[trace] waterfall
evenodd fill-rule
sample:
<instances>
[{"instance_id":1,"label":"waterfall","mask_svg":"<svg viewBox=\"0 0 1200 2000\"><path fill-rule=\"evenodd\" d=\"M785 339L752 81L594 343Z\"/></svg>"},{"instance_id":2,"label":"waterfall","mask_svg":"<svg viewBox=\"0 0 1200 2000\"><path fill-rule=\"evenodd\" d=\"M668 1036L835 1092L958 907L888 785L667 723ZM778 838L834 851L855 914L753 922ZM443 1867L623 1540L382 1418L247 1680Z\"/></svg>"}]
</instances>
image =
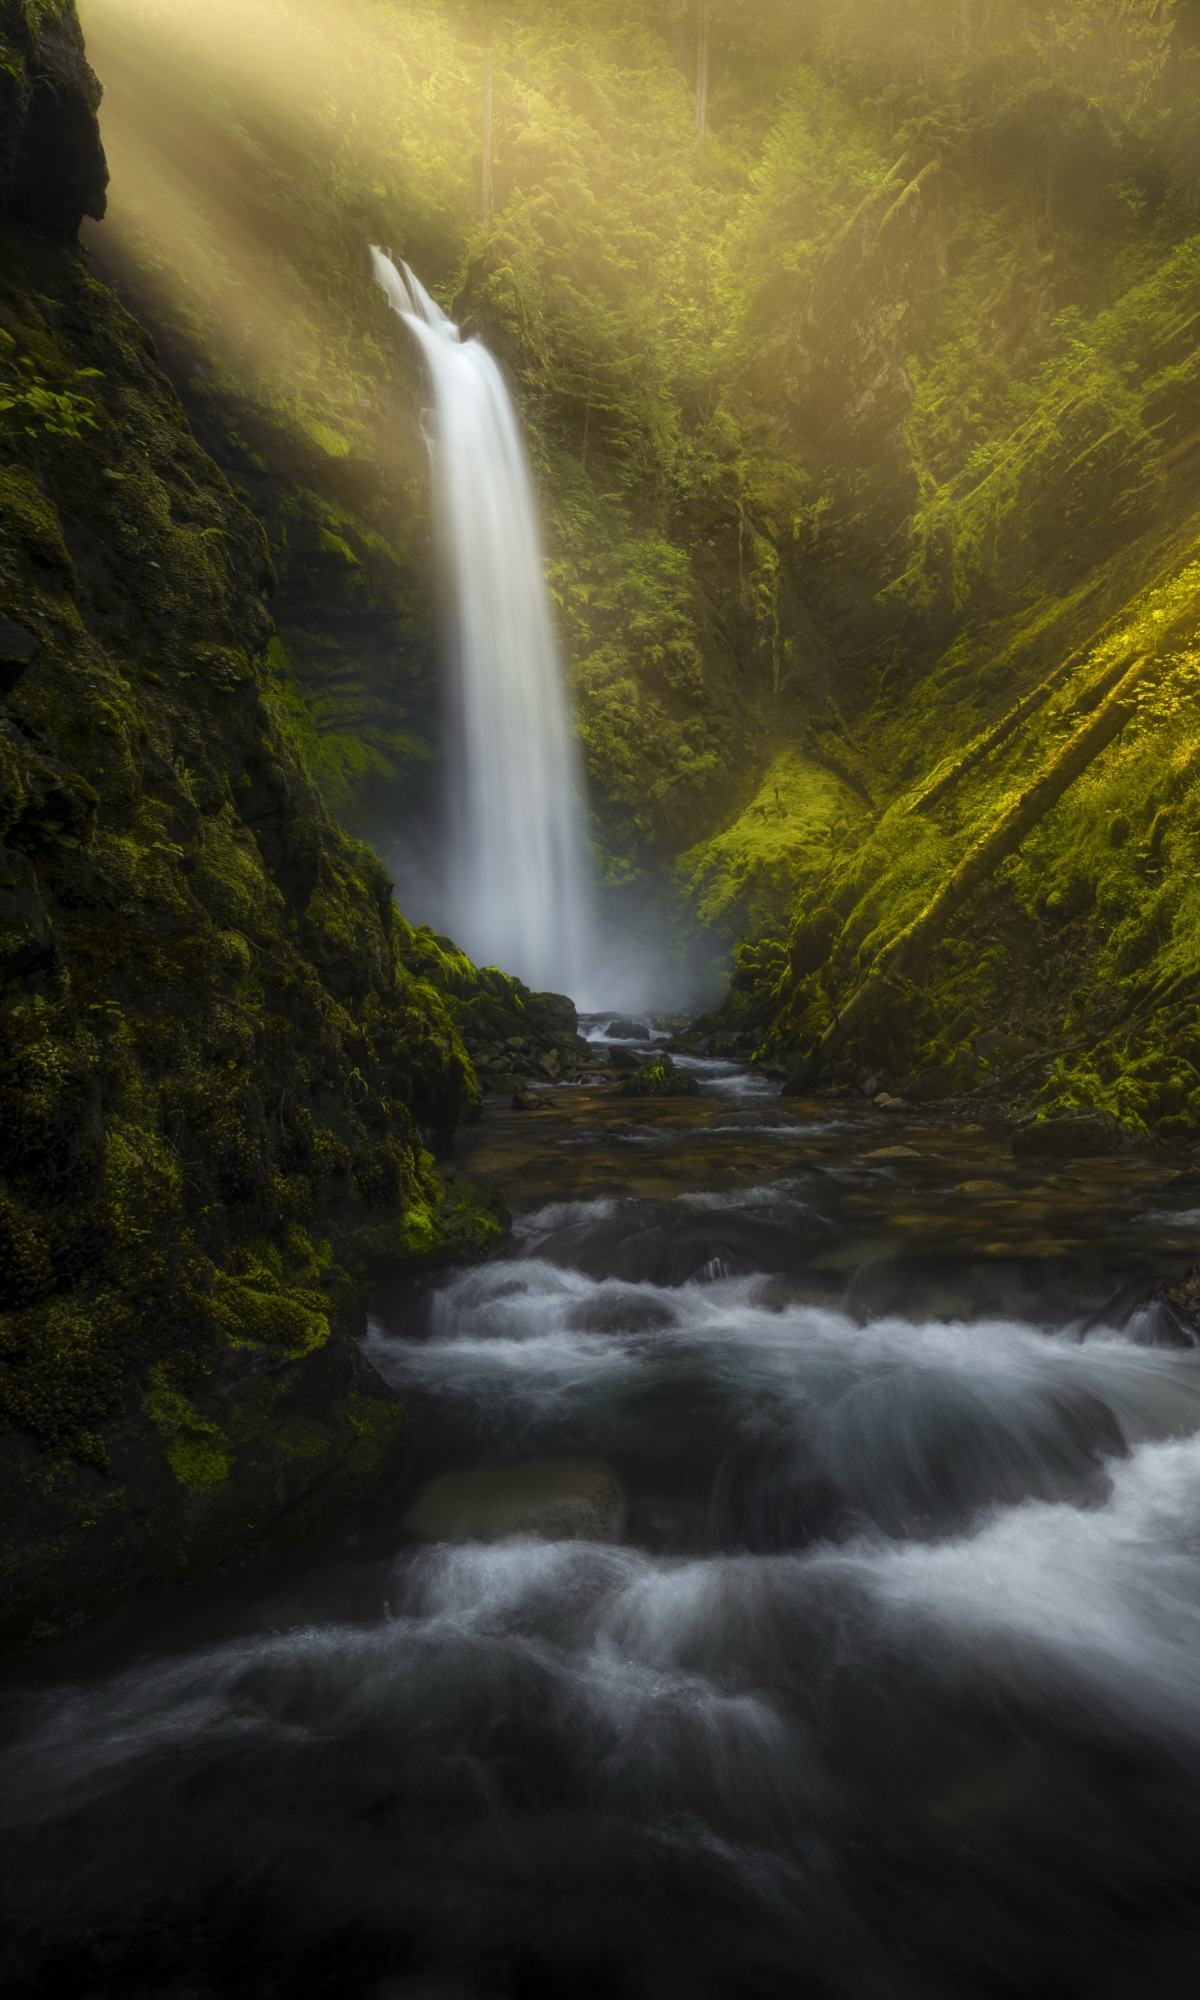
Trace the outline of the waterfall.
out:
<instances>
[{"instance_id":1,"label":"waterfall","mask_svg":"<svg viewBox=\"0 0 1200 2000\"><path fill-rule=\"evenodd\" d=\"M432 386L433 411L425 426L433 477L436 535L446 582L450 743L447 807L446 926L476 963L501 965L536 989L563 991L585 1004L593 966L594 882L582 818L582 768L570 721L547 595L533 488L513 407L497 363L478 339L465 341L410 271L372 245L373 274L416 340Z\"/></svg>"}]
</instances>

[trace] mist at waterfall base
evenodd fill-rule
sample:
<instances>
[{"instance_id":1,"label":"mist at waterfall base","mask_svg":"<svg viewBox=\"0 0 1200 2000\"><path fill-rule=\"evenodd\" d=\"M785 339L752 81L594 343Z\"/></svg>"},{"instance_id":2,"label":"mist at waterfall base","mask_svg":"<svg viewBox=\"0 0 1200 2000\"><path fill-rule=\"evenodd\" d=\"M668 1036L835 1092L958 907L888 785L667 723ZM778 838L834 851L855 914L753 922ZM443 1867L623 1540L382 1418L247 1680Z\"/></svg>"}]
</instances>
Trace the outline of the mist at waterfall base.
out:
<instances>
[{"instance_id":1,"label":"mist at waterfall base","mask_svg":"<svg viewBox=\"0 0 1200 2000\"><path fill-rule=\"evenodd\" d=\"M584 1004L593 996L597 968L594 873L585 835L582 764L572 730L547 596L534 492L511 400L495 360L479 340L464 341L412 272L371 246L373 274L417 344L430 386L433 407L423 417L432 471L436 544L444 576L442 607L446 657L448 774L444 834L445 866L440 923L476 962L512 971L534 989L563 991Z\"/></svg>"}]
</instances>

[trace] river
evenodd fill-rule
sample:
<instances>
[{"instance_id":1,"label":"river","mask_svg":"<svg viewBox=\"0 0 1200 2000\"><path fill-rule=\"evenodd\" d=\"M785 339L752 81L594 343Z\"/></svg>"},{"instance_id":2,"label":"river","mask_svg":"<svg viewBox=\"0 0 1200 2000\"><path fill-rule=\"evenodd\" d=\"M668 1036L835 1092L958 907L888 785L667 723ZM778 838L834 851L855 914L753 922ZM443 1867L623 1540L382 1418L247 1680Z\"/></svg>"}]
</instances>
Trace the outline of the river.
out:
<instances>
[{"instance_id":1,"label":"river","mask_svg":"<svg viewBox=\"0 0 1200 2000\"><path fill-rule=\"evenodd\" d=\"M1049 1167L1014 1162L1005 1129L932 1111L882 1112L855 1098L788 1101L738 1064L694 1061L699 1097L640 1101L594 1086L549 1089L538 1113L495 1102L461 1139L457 1170L497 1181L517 1217L513 1253L498 1262L383 1288L373 1302L368 1352L412 1410L414 1457L404 1491L292 1560L137 1604L8 1672L0 1813L8 1995L377 2000L965 2000L1143 2000L1194 1992L1200 1872L1200 1366L1142 1280L1180 1275L1194 1254L1200 1195L1160 1152ZM569 1496L577 1473L598 1526L594 1539L505 1534L505 1509L542 1478ZM474 1509L475 1540L416 1539L440 1506Z\"/></svg>"}]
</instances>

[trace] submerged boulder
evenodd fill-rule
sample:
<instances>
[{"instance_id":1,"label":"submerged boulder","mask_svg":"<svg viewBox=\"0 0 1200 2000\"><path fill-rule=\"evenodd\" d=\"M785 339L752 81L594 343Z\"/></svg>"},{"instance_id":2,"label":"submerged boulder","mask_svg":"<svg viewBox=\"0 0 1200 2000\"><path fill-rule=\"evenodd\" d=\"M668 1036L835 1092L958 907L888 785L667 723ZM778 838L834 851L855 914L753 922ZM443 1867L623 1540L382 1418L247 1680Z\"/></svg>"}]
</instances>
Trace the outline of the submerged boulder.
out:
<instances>
[{"instance_id":1,"label":"submerged boulder","mask_svg":"<svg viewBox=\"0 0 1200 2000\"><path fill-rule=\"evenodd\" d=\"M1119 1129L1110 1121L1098 1116L1080 1116L1039 1120L1016 1129L1012 1137L1012 1155L1019 1160L1061 1160L1099 1157L1120 1150L1121 1136Z\"/></svg>"},{"instance_id":2,"label":"submerged boulder","mask_svg":"<svg viewBox=\"0 0 1200 2000\"><path fill-rule=\"evenodd\" d=\"M515 1466L497 1467L442 1475L425 1487L403 1519L408 1534L420 1540L492 1542L516 1535L533 1535L546 1540L618 1540L624 1529L626 1500L615 1471L601 1460L556 1459Z\"/></svg>"}]
</instances>

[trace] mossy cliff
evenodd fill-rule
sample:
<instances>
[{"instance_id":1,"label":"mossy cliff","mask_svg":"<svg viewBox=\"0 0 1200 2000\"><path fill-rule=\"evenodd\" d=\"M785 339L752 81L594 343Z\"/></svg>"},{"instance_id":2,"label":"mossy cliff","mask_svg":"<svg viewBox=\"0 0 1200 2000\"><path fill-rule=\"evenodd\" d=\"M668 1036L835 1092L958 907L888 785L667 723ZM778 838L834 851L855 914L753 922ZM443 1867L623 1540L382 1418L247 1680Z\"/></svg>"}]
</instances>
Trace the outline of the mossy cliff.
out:
<instances>
[{"instance_id":1,"label":"mossy cliff","mask_svg":"<svg viewBox=\"0 0 1200 2000\"><path fill-rule=\"evenodd\" d=\"M480 1252L501 1239L503 1210L434 1166L480 1094L454 1016L483 995L511 1027L533 1002L500 974L479 975L449 945L404 924L378 859L339 831L306 772L266 676L274 577L262 529L194 439L143 331L90 271L73 235L82 210L103 208L103 161L72 7L7 0L0 9L0 78L7 112L0 278L0 1304L0 1557L5 1647L61 1630L139 1587L297 1538L387 1484L404 1457L405 1412L364 1361L354 1337L371 1268ZM74 133L47 207L37 195L53 112Z\"/></svg>"}]
</instances>

